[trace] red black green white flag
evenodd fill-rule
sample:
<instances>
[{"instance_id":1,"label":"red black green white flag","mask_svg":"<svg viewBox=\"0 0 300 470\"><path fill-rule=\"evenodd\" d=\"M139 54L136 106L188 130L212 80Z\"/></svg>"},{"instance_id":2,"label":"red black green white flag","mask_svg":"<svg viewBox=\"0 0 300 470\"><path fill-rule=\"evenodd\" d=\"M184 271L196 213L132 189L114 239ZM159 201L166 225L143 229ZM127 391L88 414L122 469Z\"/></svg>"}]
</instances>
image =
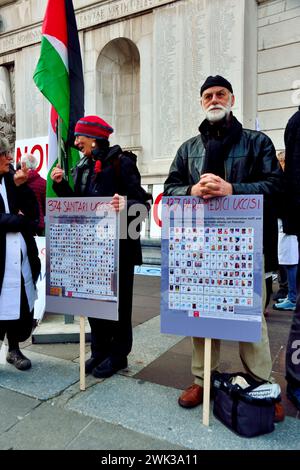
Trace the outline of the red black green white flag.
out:
<instances>
[{"instance_id":1,"label":"red black green white flag","mask_svg":"<svg viewBox=\"0 0 300 470\"><path fill-rule=\"evenodd\" d=\"M76 19L72 0L48 0L47 6L42 28L42 36L40 57L33 76L36 85L51 104L49 132L48 179L52 168L57 162L60 154L65 174L71 184L70 170L79 158L79 152L71 146L74 144L74 128L78 119L84 115L84 86L82 64ZM47 184L47 196L53 197L52 184Z\"/></svg>"}]
</instances>

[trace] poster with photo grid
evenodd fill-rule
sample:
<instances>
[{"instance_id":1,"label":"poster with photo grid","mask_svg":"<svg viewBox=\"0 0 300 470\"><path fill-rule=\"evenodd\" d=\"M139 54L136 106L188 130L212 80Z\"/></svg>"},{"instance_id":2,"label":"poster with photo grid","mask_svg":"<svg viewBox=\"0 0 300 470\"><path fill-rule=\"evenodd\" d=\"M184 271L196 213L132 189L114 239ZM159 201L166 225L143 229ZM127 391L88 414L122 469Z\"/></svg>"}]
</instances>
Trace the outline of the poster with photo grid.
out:
<instances>
[{"instance_id":1,"label":"poster with photo grid","mask_svg":"<svg viewBox=\"0 0 300 470\"><path fill-rule=\"evenodd\" d=\"M80 315L113 320L118 320L118 289L119 217L110 204L111 198L92 198L47 198L46 251L47 266L46 285L46 310L49 312L74 315Z\"/></svg>"},{"instance_id":2,"label":"poster with photo grid","mask_svg":"<svg viewBox=\"0 0 300 470\"><path fill-rule=\"evenodd\" d=\"M263 220L263 196L239 195L207 200L191 196L179 197L164 197L162 209L162 239L161 328L163 333L171 333L180 335L254 342L260 340L261 330L263 269L262 240Z\"/></svg>"}]
</instances>

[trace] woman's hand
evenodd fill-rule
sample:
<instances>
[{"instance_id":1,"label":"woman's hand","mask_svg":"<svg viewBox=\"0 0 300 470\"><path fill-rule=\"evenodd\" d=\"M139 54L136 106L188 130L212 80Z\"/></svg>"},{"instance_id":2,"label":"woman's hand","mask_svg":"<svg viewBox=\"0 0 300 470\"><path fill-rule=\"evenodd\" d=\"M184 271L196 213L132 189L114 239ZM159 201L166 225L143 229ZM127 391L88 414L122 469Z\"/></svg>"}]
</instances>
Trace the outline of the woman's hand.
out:
<instances>
[{"instance_id":1,"label":"woman's hand","mask_svg":"<svg viewBox=\"0 0 300 470\"><path fill-rule=\"evenodd\" d=\"M64 175L64 171L60 166L58 163L53 169L50 176L52 180L56 182L56 183L60 183L62 180Z\"/></svg>"},{"instance_id":2,"label":"woman's hand","mask_svg":"<svg viewBox=\"0 0 300 470\"><path fill-rule=\"evenodd\" d=\"M121 211L125 208L125 199L123 196L116 194L115 193L112 199L111 204L116 212L120 212Z\"/></svg>"}]
</instances>

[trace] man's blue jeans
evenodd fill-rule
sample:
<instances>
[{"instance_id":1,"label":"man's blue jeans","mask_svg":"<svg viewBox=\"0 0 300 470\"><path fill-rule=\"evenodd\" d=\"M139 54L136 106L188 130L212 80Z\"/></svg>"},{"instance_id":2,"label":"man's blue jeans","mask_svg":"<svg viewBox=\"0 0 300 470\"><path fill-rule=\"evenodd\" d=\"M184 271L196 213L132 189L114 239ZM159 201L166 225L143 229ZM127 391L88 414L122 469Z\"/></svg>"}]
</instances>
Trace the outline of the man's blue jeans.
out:
<instances>
[{"instance_id":1,"label":"man's blue jeans","mask_svg":"<svg viewBox=\"0 0 300 470\"><path fill-rule=\"evenodd\" d=\"M288 300L290 300L290 302L294 303L296 302L297 292L297 280L296 282L297 277L297 273L298 265L286 265L285 267L287 272L288 284Z\"/></svg>"}]
</instances>

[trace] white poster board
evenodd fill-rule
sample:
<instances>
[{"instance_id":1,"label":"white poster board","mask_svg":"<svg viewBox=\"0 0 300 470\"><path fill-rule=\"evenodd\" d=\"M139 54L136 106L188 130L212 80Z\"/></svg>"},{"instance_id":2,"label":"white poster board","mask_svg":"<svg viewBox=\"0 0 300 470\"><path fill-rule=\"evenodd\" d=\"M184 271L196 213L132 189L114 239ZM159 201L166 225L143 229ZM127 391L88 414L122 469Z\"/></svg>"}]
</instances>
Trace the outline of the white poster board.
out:
<instances>
[{"instance_id":1,"label":"white poster board","mask_svg":"<svg viewBox=\"0 0 300 470\"><path fill-rule=\"evenodd\" d=\"M48 136L37 137L28 139L16 140L15 145L15 164L18 164L22 157L27 153L33 154L37 159L38 165L36 171L45 179L47 179L48 152Z\"/></svg>"},{"instance_id":2,"label":"white poster board","mask_svg":"<svg viewBox=\"0 0 300 470\"><path fill-rule=\"evenodd\" d=\"M47 198L46 211L46 241L47 263L46 290L46 307L49 312L73 315L79 315L114 320L118 320L118 269L119 247L119 217L110 203L112 198Z\"/></svg>"},{"instance_id":3,"label":"white poster board","mask_svg":"<svg viewBox=\"0 0 300 470\"><path fill-rule=\"evenodd\" d=\"M161 237L161 211L162 205L161 201L162 201L163 190L164 186L162 185L154 185L153 188L153 204L151 208L150 234L150 238L153 239L160 239Z\"/></svg>"},{"instance_id":4,"label":"white poster board","mask_svg":"<svg viewBox=\"0 0 300 470\"><path fill-rule=\"evenodd\" d=\"M39 253L41 264L41 271L38 279L36 285L38 296L37 300L35 301L34 308L34 319L41 321L45 312L46 292L45 294L46 286L46 241L45 237L41 237L37 236L35 238Z\"/></svg>"}]
</instances>

